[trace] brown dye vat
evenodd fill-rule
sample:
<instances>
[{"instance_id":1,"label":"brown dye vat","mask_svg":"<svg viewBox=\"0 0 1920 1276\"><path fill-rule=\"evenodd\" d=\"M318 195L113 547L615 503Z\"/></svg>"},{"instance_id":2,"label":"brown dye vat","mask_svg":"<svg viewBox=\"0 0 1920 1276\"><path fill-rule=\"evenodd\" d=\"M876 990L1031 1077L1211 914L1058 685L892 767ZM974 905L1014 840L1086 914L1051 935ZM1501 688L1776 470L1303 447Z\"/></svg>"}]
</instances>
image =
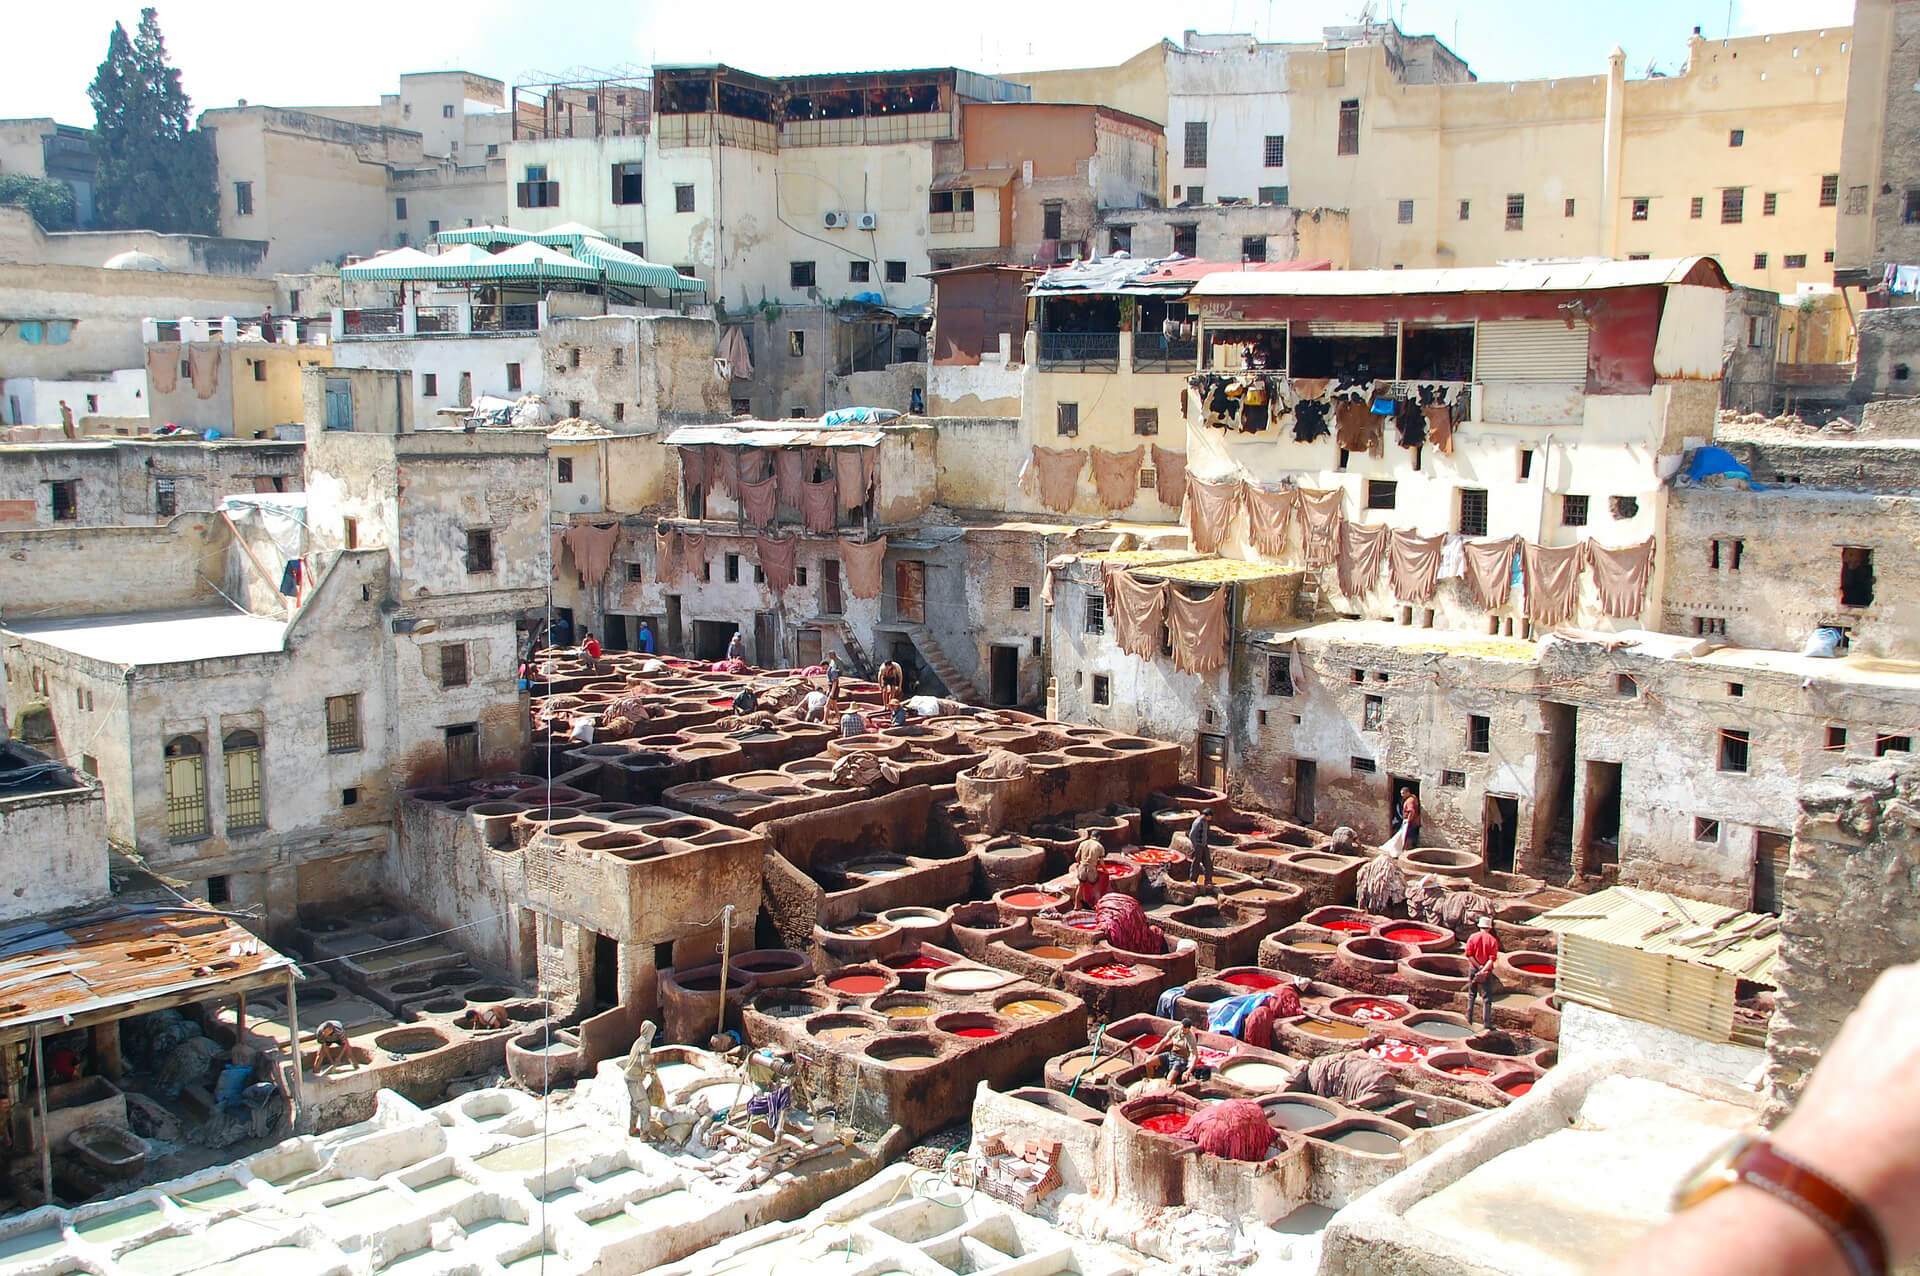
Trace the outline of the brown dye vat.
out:
<instances>
[{"instance_id":1,"label":"brown dye vat","mask_svg":"<svg viewBox=\"0 0 1920 1276\"><path fill-rule=\"evenodd\" d=\"M735 981L751 977L760 990L803 982L812 975L812 961L807 955L790 950L781 949L749 950L733 957L728 966Z\"/></svg>"},{"instance_id":2,"label":"brown dye vat","mask_svg":"<svg viewBox=\"0 0 1920 1276\"><path fill-rule=\"evenodd\" d=\"M996 1005L996 1011L1007 1020L1034 1021L1048 1018L1064 1012L1067 1008L1063 1003L1042 997L1023 996Z\"/></svg>"},{"instance_id":3,"label":"brown dye vat","mask_svg":"<svg viewBox=\"0 0 1920 1276\"><path fill-rule=\"evenodd\" d=\"M1337 946L1330 942L1318 940L1301 940L1288 942L1287 946L1304 952L1329 953L1337 952Z\"/></svg>"},{"instance_id":4,"label":"brown dye vat","mask_svg":"<svg viewBox=\"0 0 1920 1276\"><path fill-rule=\"evenodd\" d=\"M905 1068L923 1068L938 1062L941 1052L932 1037L917 1033L905 1033L884 1038L869 1043L863 1052L867 1057L890 1067Z\"/></svg>"},{"instance_id":5,"label":"brown dye vat","mask_svg":"<svg viewBox=\"0 0 1920 1276\"><path fill-rule=\"evenodd\" d=\"M1070 959L1081 954L1075 950L1052 944L1042 944L1020 949L1023 953L1038 959L1060 961Z\"/></svg>"},{"instance_id":6,"label":"brown dye vat","mask_svg":"<svg viewBox=\"0 0 1920 1276\"><path fill-rule=\"evenodd\" d=\"M834 1000L822 994L805 990L796 989L791 991L757 995L750 1004L757 1012L770 1018L787 1019L806 1018L833 1005Z\"/></svg>"},{"instance_id":7,"label":"brown dye vat","mask_svg":"<svg viewBox=\"0 0 1920 1276\"><path fill-rule=\"evenodd\" d=\"M870 1037L884 1030L884 1022L871 1017L844 1013L831 1013L815 1016L802 1025L808 1034L820 1040L830 1042L842 1042Z\"/></svg>"},{"instance_id":8,"label":"brown dye vat","mask_svg":"<svg viewBox=\"0 0 1920 1276\"><path fill-rule=\"evenodd\" d=\"M1071 1081L1079 1078L1084 1084L1111 1077L1133 1066L1132 1060L1125 1051L1115 1054L1105 1050L1096 1064L1092 1050L1069 1054L1056 1065L1066 1080Z\"/></svg>"},{"instance_id":9,"label":"brown dye vat","mask_svg":"<svg viewBox=\"0 0 1920 1276\"><path fill-rule=\"evenodd\" d=\"M466 1006L465 999L458 997L437 997L422 1003L417 1007L420 1012L428 1014L454 1014L462 1012Z\"/></svg>"},{"instance_id":10,"label":"brown dye vat","mask_svg":"<svg viewBox=\"0 0 1920 1276\"><path fill-rule=\"evenodd\" d=\"M407 1055L422 1054L447 1045L449 1038L436 1028L415 1025L408 1027L393 1029L378 1035L373 1039L373 1048L392 1054Z\"/></svg>"},{"instance_id":11,"label":"brown dye vat","mask_svg":"<svg viewBox=\"0 0 1920 1276\"><path fill-rule=\"evenodd\" d=\"M1322 1021L1313 1019L1304 1019L1293 1025L1299 1031L1305 1034L1326 1039L1342 1041L1364 1039L1374 1034L1370 1030L1351 1023Z\"/></svg>"},{"instance_id":12,"label":"brown dye vat","mask_svg":"<svg viewBox=\"0 0 1920 1276\"><path fill-rule=\"evenodd\" d=\"M1464 982L1471 975L1471 964L1465 957L1445 954L1422 953L1406 960L1405 965L1408 971L1435 978L1451 981L1458 980Z\"/></svg>"}]
</instances>

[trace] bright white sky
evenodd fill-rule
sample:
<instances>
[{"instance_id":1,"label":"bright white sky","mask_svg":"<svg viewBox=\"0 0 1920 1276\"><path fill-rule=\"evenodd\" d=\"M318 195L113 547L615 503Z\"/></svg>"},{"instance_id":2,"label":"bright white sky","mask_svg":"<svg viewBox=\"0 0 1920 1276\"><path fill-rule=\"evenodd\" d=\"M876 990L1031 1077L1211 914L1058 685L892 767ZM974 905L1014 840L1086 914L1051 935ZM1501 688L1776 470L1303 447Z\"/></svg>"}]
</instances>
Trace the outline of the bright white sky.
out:
<instances>
[{"instance_id":1,"label":"bright white sky","mask_svg":"<svg viewBox=\"0 0 1920 1276\"><path fill-rule=\"evenodd\" d=\"M196 111L238 101L290 106L374 103L405 72L462 68L515 84L564 77L571 69L632 70L658 62L722 61L765 75L952 65L985 72L1111 64L1187 27L1207 32L1252 31L1264 39L1313 40L1323 25L1353 21L1363 0L1108 0L1102 5L1046 9L1027 0L973 0L963 5L901 4L889 7L741 0L719 5L673 0L568 0L550 5L516 0L328 0L309 6L245 5L226 0L157 0L161 25ZM1713 37L1849 24L1853 0L1372 0L1376 16L1394 15L1409 32L1438 34L1484 79L1546 78L1600 72L1614 44L1627 50L1629 75L1679 68L1692 25ZM135 26L141 5L133 0L4 1L8 73L0 81L0 118L51 116L66 124L92 124L86 91L116 19Z\"/></svg>"}]
</instances>

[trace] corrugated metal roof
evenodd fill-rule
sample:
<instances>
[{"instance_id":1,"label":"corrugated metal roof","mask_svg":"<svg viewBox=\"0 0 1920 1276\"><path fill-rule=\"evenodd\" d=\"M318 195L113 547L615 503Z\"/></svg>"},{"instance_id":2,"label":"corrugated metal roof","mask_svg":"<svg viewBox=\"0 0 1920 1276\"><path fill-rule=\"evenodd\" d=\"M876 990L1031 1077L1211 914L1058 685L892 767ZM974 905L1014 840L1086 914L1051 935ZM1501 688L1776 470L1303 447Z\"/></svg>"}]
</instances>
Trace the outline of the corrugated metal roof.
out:
<instances>
[{"instance_id":1,"label":"corrugated metal roof","mask_svg":"<svg viewBox=\"0 0 1920 1276\"><path fill-rule=\"evenodd\" d=\"M771 423L744 423L732 425L698 425L681 427L663 441L675 447L709 444L754 447L814 446L841 447L877 447L884 436L879 429L822 428L816 426L793 428Z\"/></svg>"},{"instance_id":2,"label":"corrugated metal roof","mask_svg":"<svg viewBox=\"0 0 1920 1276\"><path fill-rule=\"evenodd\" d=\"M54 1023L76 1026L119 1018L152 1001L182 1004L279 981L294 963L230 920L212 913L164 909L117 912L62 924L32 921L0 929L0 1038L17 1038L35 1024Z\"/></svg>"},{"instance_id":3,"label":"corrugated metal roof","mask_svg":"<svg viewBox=\"0 0 1920 1276\"><path fill-rule=\"evenodd\" d=\"M1643 889L1616 886L1541 914L1532 924L1558 932L1563 937L1574 936L1716 969L1746 980L1771 985L1779 944L1778 918Z\"/></svg>"},{"instance_id":4,"label":"corrugated metal roof","mask_svg":"<svg viewBox=\"0 0 1920 1276\"><path fill-rule=\"evenodd\" d=\"M1601 259L1448 269L1269 272L1224 271L1206 275L1192 287L1191 296L1368 296L1505 292L1580 291L1641 286L1662 286L1680 283L1703 262L1712 264L1712 274L1726 287L1724 275L1714 258L1696 256L1672 259L1628 261Z\"/></svg>"}]
</instances>

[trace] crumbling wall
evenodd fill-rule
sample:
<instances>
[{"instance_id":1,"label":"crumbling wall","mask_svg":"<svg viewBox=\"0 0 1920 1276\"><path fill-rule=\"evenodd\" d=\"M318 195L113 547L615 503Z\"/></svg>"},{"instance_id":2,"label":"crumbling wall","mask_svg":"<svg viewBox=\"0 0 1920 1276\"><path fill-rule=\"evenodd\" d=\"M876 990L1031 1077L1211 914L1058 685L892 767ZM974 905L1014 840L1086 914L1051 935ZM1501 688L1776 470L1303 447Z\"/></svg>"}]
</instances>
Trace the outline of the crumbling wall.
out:
<instances>
[{"instance_id":1,"label":"crumbling wall","mask_svg":"<svg viewBox=\"0 0 1920 1276\"><path fill-rule=\"evenodd\" d=\"M1782 943L1776 974L1778 1000L1768 1039L1768 1089L1776 1103L1789 1100L1880 972L1920 954L1920 916L1910 904L1920 890L1920 760L1892 757L1833 771L1803 789L1781 922Z\"/></svg>"}]
</instances>

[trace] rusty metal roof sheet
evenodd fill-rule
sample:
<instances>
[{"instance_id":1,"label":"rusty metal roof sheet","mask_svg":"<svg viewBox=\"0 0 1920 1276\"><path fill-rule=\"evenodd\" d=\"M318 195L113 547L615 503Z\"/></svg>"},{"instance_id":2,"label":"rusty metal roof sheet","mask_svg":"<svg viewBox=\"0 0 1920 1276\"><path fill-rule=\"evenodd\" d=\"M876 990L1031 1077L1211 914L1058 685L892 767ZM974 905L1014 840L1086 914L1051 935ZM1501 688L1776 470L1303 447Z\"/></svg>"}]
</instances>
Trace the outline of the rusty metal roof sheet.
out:
<instances>
[{"instance_id":1,"label":"rusty metal roof sheet","mask_svg":"<svg viewBox=\"0 0 1920 1276\"><path fill-rule=\"evenodd\" d=\"M1540 914L1531 924L1569 936L1573 936L1713 968L1745 980L1771 985L1780 941L1777 918L1654 891L1615 886Z\"/></svg>"},{"instance_id":2,"label":"rusty metal roof sheet","mask_svg":"<svg viewBox=\"0 0 1920 1276\"><path fill-rule=\"evenodd\" d=\"M1696 256L1661 260L1627 260L1594 259L1513 264L1500 266L1407 270L1348 270L1276 272L1243 272L1231 270L1207 274L1194 284L1190 296L1300 296L1311 297L1451 294L1493 292L1556 292L1673 285L1687 281L1696 272L1726 288L1725 276L1715 258Z\"/></svg>"},{"instance_id":3,"label":"rusty metal roof sheet","mask_svg":"<svg viewBox=\"0 0 1920 1276\"><path fill-rule=\"evenodd\" d=\"M211 913L161 907L123 909L68 921L29 921L0 929L0 1039L19 1037L36 1024L76 1027L280 982L293 962L226 917Z\"/></svg>"}]
</instances>

